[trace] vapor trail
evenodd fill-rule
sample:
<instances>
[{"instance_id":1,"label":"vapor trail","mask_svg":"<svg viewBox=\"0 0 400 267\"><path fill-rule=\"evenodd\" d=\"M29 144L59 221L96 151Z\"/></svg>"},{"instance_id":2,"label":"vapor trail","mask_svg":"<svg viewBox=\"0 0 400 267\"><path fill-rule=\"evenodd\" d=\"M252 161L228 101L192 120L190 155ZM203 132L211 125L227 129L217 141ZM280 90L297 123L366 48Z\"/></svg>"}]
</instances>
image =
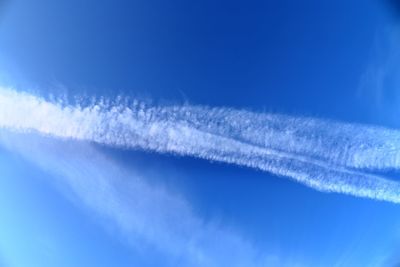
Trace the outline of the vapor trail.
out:
<instances>
[{"instance_id":1,"label":"vapor trail","mask_svg":"<svg viewBox=\"0 0 400 267\"><path fill-rule=\"evenodd\" d=\"M135 102L129 105L117 103L111 104L102 103L67 105L49 101L39 97L7 89L0 89L0 127L19 132L36 132L54 137L90 141L106 145L155 151L161 153L172 153L245 166L288 177L321 191L336 192L400 203L400 184L379 176L364 173L368 170L398 169L400 165L400 131L355 124L341 123L317 119L270 114L259 114L251 112L224 108L213 108L197 106L148 106Z\"/></svg>"},{"instance_id":2,"label":"vapor trail","mask_svg":"<svg viewBox=\"0 0 400 267\"><path fill-rule=\"evenodd\" d=\"M86 142L59 140L34 134L16 134L9 131L0 130L0 145L13 153L17 154L51 175L53 183L63 191L77 205L95 214L97 218L102 218L108 227L117 228L124 240L135 248L139 247L151 251L151 255L159 255L163 260L164 266L214 267L226 265L235 267L244 266L256 267L261 266L287 266L282 263L273 261L273 254L262 252L237 231L211 219L205 219L194 211L189 202L180 195L157 183L149 183L147 179L131 168L127 169L98 151L95 147Z\"/></svg>"}]
</instances>

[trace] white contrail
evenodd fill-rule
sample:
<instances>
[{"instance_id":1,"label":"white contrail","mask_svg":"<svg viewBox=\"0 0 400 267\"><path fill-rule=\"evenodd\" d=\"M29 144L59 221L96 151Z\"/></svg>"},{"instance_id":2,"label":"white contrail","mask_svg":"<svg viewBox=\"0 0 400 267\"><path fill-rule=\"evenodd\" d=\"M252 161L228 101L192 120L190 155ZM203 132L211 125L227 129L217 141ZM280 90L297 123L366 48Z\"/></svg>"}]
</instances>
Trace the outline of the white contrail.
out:
<instances>
[{"instance_id":1,"label":"white contrail","mask_svg":"<svg viewBox=\"0 0 400 267\"><path fill-rule=\"evenodd\" d=\"M235 267L248 266L254 267L263 266L286 266L286 262L273 262L274 255L257 249L236 231L210 219L206 220L194 212L190 204L181 196L154 182L150 184L145 178L133 170L122 167L116 162L96 150L96 148L85 142L59 140L32 134L16 134L8 131L0 130L0 145L26 159L51 175L56 186L61 186L62 190L79 206L94 212L104 218L107 225L116 226L126 241L135 248L148 249L152 255L160 254L159 258L163 259L163 266L215 267L220 266L231 266Z\"/></svg>"},{"instance_id":2,"label":"white contrail","mask_svg":"<svg viewBox=\"0 0 400 267\"><path fill-rule=\"evenodd\" d=\"M0 89L0 127L19 132L35 132L60 138L91 141L107 145L186 155L260 169L281 176L286 176L320 191L337 192L400 203L400 183L378 176L365 173L366 170L398 169L400 165L400 132L383 128L272 114L260 114L232 109L184 106L169 106L165 107L149 106L136 103L129 105L117 104L65 105L28 94L5 89Z\"/></svg>"}]
</instances>

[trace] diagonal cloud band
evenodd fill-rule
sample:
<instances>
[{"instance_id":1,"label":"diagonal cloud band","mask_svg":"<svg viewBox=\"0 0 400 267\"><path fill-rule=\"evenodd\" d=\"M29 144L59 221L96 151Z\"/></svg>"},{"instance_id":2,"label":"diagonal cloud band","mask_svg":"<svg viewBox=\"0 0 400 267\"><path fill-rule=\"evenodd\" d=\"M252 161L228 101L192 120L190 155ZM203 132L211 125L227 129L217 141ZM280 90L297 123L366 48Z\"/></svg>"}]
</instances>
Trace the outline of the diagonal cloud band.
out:
<instances>
[{"instance_id":1,"label":"diagonal cloud band","mask_svg":"<svg viewBox=\"0 0 400 267\"><path fill-rule=\"evenodd\" d=\"M59 138L90 141L106 145L190 156L249 167L269 172L276 175L288 177L320 191L335 192L400 203L400 183L380 176L369 174L368 171L396 169L400 168L400 131L370 126L335 122L326 120L251 112L224 108L213 108L197 106L148 106L135 102L131 105L115 104L66 105L22 92L2 88L0 92L0 128L4 128L17 132L34 132Z\"/></svg>"},{"instance_id":2,"label":"diagonal cloud band","mask_svg":"<svg viewBox=\"0 0 400 267\"><path fill-rule=\"evenodd\" d=\"M257 248L238 231L217 221L201 217L183 196L158 183L149 183L147 179L139 173L139 169L127 168L122 166L96 149L96 147L84 142L48 138L34 134L18 134L0 129L0 146L30 162L51 176L51 182L79 207L95 215L106 227L117 230L122 238L138 252L143 254L160 255L163 260L163 266L174 266L213 267L226 265L231 266L289 266L280 259L278 263L274 254L264 252Z\"/></svg>"}]
</instances>

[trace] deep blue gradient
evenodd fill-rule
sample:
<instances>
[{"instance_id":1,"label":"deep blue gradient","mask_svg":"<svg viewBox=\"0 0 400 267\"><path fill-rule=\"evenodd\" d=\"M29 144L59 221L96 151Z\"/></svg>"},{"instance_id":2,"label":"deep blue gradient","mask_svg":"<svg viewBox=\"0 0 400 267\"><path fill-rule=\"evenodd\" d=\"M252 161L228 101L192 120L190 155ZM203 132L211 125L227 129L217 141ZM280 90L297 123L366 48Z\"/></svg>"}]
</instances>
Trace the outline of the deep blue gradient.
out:
<instances>
[{"instance_id":1,"label":"deep blue gradient","mask_svg":"<svg viewBox=\"0 0 400 267\"><path fill-rule=\"evenodd\" d=\"M8 2L0 20L0 77L2 84L44 95L67 96L81 95L113 98L121 95L164 103L186 103L247 109L259 112L276 112L295 115L307 115L344 121L400 127L397 115L399 94L393 88L400 86L396 79L382 84L391 84L389 97L370 98L386 92L378 87L371 71L387 66L386 60L397 47L386 43L381 47L382 35L391 42L396 34L395 20L385 4L377 0L229 1L220 0L186 1L137 0L133 1L15 0ZM336 194L320 193L287 179L244 168L184 157L98 147L105 153L127 168L136 167L153 182L164 184L183 195L200 217L210 221L216 219L238 231L261 250L273 254L288 266L394 266L400 259L395 257L400 248L400 205ZM0 149L0 267L3 259L6 266L164 266L164 259L155 252L139 250L128 242L118 230L108 226L94 215L67 198L51 183L49 175L11 152ZM390 63L392 69L389 79L397 73L400 62ZM376 52L390 47L383 58Z\"/></svg>"}]
</instances>

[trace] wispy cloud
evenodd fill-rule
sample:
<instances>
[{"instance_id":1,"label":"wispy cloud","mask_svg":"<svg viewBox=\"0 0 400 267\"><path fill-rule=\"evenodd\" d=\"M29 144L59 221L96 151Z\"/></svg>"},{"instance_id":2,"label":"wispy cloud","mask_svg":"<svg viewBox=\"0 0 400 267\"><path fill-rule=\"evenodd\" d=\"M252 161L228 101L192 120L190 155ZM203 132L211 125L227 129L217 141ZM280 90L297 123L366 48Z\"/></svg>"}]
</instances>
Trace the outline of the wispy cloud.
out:
<instances>
[{"instance_id":1,"label":"wispy cloud","mask_svg":"<svg viewBox=\"0 0 400 267\"><path fill-rule=\"evenodd\" d=\"M400 112L399 106L400 96L398 90L400 83L400 49L399 45L400 37L400 24L398 20L388 24L377 31L374 42L372 46L366 69L361 78L358 90L357 95L366 112L370 112L372 117L376 120L380 120L398 126L398 120Z\"/></svg>"},{"instance_id":2,"label":"wispy cloud","mask_svg":"<svg viewBox=\"0 0 400 267\"><path fill-rule=\"evenodd\" d=\"M270 114L262 114L224 108L213 108L197 106L149 106L139 103L124 105L119 103L109 104L68 105L50 101L28 94L5 89L0 89L0 127L17 132L34 132L59 138L90 141L112 146L155 151L161 153L170 153L241 165L266 171L276 175L288 177L318 190L330 192L336 192L400 203L400 184L377 175L369 174L365 171L376 170L398 169L400 165L400 131L362 125L341 123L317 119Z\"/></svg>"},{"instance_id":3,"label":"wispy cloud","mask_svg":"<svg viewBox=\"0 0 400 267\"><path fill-rule=\"evenodd\" d=\"M32 134L16 134L0 130L0 145L18 154L47 172L50 176L54 178L53 182L58 186L79 206L95 212L117 228L130 244L139 250L150 251L154 254L162 254L165 266L266 266L272 259L267 253L258 251L252 244L235 231L226 226L211 220L206 221L196 214L188 202L182 197L158 185L150 184L139 174L134 171L123 168L88 143L76 141L63 141Z\"/></svg>"}]
</instances>

